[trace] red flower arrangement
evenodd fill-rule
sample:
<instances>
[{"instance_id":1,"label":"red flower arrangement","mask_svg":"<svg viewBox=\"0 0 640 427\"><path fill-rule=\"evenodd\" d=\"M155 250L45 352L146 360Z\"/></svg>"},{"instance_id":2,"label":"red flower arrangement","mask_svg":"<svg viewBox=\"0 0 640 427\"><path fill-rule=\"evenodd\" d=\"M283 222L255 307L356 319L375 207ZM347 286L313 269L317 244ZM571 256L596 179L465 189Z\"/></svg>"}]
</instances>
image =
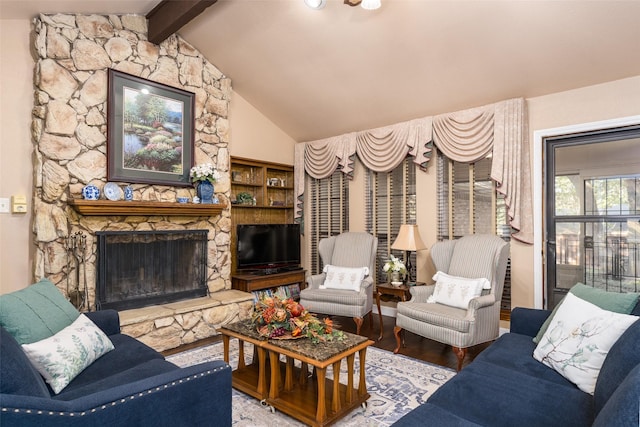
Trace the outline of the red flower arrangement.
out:
<instances>
[{"instance_id":1,"label":"red flower arrangement","mask_svg":"<svg viewBox=\"0 0 640 427\"><path fill-rule=\"evenodd\" d=\"M262 298L255 304L252 316L252 322L261 336L272 339L291 339L307 337L314 343L344 339L344 332L335 329L332 321L328 317L321 321L297 302L290 298L283 300L275 296L271 297L267 296Z\"/></svg>"}]
</instances>

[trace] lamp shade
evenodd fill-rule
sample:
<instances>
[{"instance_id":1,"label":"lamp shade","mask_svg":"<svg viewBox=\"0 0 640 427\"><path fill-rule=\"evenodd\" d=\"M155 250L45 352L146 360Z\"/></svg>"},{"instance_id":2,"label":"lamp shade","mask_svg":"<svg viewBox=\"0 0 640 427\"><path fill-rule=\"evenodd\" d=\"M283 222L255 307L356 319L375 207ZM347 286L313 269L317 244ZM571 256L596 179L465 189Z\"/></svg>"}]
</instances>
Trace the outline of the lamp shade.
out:
<instances>
[{"instance_id":1,"label":"lamp shade","mask_svg":"<svg viewBox=\"0 0 640 427\"><path fill-rule=\"evenodd\" d=\"M410 251L415 251L422 250L427 248L420 236L417 225L402 224L396 239L391 246L391 249Z\"/></svg>"}]
</instances>

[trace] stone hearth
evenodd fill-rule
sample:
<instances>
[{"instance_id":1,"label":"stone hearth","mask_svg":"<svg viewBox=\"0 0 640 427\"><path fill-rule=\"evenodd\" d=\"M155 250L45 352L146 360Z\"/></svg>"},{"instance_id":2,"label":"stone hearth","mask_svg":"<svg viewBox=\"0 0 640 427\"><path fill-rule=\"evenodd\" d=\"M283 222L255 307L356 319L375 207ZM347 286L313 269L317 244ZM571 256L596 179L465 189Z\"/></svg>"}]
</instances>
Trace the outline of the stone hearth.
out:
<instances>
[{"instance_id":1,"label":"stone hearth","mask_svg":"<svg viewBox=\"0 0 640 427\"><path fill-rule=\"evenodd\" d=\"M158 351L162 351L200 340L217 334L217 328L226 324L248 318L253 304L252 294L236 290L226 290L217 292L208 297L167 304L124 311L119 312L120 318L122 333L135 337Z\"/></svg>"}]
</instances>

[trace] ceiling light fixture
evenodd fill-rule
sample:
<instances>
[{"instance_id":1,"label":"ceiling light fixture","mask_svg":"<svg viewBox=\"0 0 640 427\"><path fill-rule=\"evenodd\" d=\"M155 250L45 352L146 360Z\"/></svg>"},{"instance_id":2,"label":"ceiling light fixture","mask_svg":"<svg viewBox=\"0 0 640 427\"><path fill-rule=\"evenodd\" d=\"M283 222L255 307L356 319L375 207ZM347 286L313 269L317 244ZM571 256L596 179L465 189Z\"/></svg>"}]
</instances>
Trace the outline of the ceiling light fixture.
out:
<instances>
[{"instance_id":1,"label":"ceiling light fixture","mask_svg":"<svg viewBox=\"0 0 640 427\"><path fill-rule=\"evenodd\" d=\"M310 8L317 10L324 8L326 4L326 0L304 0L304 3Z\"/></svg>"},{"instance_id":2,"label":"ceiling light fixture","mask_svg":"<svg viewBox=\"0 0 640 427\"><path fill-rule=\"evenodd\" d=\"M350 6L356 6L360 4L363 9L370 10L375 10L381 7L381 0L344 0L344 4L346 4Z\"/></svg>"},{"instance_id":3,"label":"ceiling light fixture","mask_svg":"<svg viewBox=\"0 0 640 427\"><path fill-rule=\"evenodd\" d=\"M361 5L362 8L368 10L375 10L381 7L381 0L362 0Z\"/></svg>"}]
</instances>

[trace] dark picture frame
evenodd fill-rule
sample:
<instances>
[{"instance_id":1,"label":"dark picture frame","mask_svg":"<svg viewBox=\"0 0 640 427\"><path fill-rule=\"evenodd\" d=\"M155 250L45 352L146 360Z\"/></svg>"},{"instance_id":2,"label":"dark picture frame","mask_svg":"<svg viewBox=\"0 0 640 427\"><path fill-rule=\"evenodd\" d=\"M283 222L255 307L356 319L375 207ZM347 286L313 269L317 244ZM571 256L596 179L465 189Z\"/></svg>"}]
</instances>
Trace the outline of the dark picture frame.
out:
<instances>
[{"instance_id":1,"label":"dark picture frame","mask_svg":"<svg viewBox=\"0 0 640 427\"><path fill-rule=\"evenodd\" d=\"M119 181L131 183L144 183L177 186L191 186L189 174L194 162L194 122L195 94L193 93L111 69L108 71L108 92L107 177L109 181Z\"/></svg>"}]
</instances>

